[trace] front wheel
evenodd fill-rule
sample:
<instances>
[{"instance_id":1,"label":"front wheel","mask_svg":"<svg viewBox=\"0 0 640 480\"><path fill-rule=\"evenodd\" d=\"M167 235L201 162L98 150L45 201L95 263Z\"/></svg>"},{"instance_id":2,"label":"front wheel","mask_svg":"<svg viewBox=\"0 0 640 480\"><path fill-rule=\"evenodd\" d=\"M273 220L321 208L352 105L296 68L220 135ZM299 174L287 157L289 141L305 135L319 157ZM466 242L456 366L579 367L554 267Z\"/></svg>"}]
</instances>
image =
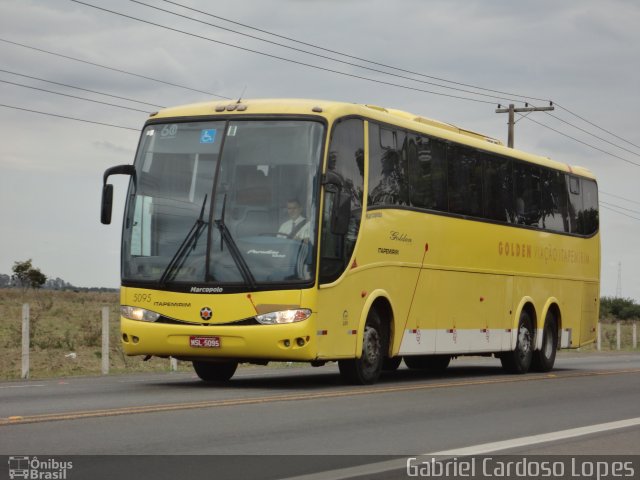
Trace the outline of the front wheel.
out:
<instances>
[{"instance_id":1,"label":"front wheel","mask_svg":"<svg viewBox=\"0 0 640 480\"><path fill-rule=\"evenodd\" d=\"M362 385L375 383L379 379L386 353L387 343L387 337L384 332L381 319L375 310L371 310L366 321L363 337L362 353L360 358L340 360L338 362L340 373L345 380L349 383Z\"/></svg>"},{"instance_id":2,"label":"front wheel","mask_svg":"<svg viewBox=\"0 0 640 480\"><path fill-rule=\"evenodd\" d=\"M237 368L239 362L231 361L219 361L215 362L197 361L193 361L192 363L196 373L201 380L208 382L225 382L231 379Z\"/></svg>"},{"instance_id":3,"label":"front wheel","mask_svg":"<svg viewBox=\"0 0 640 480\"><path fill-rule=\"evenodd\" d=\"M504 369L509 373L524 374L529 370L532 362L534 343L534 338L533 323L527 311L523 310L520 316L518 327L518 334L516 346L513 351L503 353L501 356L501 362Z\"/></svg>"}]
</instances>

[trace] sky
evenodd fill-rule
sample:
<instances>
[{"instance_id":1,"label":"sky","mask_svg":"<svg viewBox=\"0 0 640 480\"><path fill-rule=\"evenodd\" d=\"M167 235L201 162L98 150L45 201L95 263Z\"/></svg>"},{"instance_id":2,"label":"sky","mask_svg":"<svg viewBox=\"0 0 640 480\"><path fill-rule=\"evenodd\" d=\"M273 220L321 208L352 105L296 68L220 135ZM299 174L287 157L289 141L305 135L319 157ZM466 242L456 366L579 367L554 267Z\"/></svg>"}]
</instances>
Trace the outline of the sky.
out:
<instances>
[{"instance_id":1,"label":"sky","mask_svg":"<svg viewBox=\"0 0 640 480\"><path fill-rule=\"evenodd\" d=\"M507 141L507 114L495 114L496 105L528 97L532 105L543 106L548 98L560 106L551 115L537 111L516 122L515 147L589 169L598 177L601 203L601 295L614 296L620 286L622 296L640 300L640 187L640 131L637 120L640 113L640 3L633 0L521 0L396 0L215 0L140 0L89 0L85 2L151 23L146 23L68 0L0 0L0 143L0 273L10 273L14 262L29 259L48 276L61 278L77 286L118 287L120 270L120 227L127 179L112 176L115 189L113 224L105 227L99 220L102 174L107 167L133 162L140 130L149 113L166 106L227 98L312 98L371 104L400 109L450 123ZM338 52L442 80L413 75L255 31L251 27ZM221 27L309 51L313 55L271 44L158 10L166 9ZM111 125L99 125L15 109L31 110ZM317 56L323 55L381 71L372 71ZM72 98L68 95L115 104L139 111ZM175 3L203 11L218 18L184 9ZM447 89L422 82L436 83L470 91ZM497 94L459 84L515 94ZM91 63L141 75L136 76L100 67ZM65 96L23 86L59 92ZM158 79L178 86L139 77ZM450 97L468 97L482 102Z\"/></svg>"}]
</instances>

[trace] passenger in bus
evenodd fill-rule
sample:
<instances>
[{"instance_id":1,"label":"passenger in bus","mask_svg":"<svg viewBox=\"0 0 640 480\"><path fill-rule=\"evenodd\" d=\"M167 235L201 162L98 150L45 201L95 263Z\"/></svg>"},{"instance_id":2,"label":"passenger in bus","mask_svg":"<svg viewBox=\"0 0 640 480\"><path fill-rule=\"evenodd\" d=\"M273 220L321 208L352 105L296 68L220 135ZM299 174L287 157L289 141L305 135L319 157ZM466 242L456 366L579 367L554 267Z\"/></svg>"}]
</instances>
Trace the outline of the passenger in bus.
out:
<instances>
[{"instance_id":1,"label":"passenger in bus","mask_svg":"<svg viewBox=\"0 0 640 480\"><path fill-rule=\"evenodd\" d=\"M277 236L281 238L287 238L308 241L310 237L310 228L309 223L303 215L302 217L302 208L299 201L294 198L287 201L287 214L289 219L280 226Z\"/></svg>"}]
</instances>

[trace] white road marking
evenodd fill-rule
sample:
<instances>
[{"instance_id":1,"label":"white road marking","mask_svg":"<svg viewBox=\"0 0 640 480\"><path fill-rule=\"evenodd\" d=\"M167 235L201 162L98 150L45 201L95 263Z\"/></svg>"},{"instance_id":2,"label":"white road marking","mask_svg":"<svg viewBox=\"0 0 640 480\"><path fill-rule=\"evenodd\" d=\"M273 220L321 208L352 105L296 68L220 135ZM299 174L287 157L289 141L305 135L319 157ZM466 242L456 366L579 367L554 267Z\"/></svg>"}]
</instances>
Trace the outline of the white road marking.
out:
<instances>
[{"instance_id":1,"label":"white road marking","mask_svg":"<svg viewBox=\"0 0 640 480\"><path fill-rule=\"evenodd\" d=\"M524 437L503 441L488 443L479 445L436 452L424 455L435 456L461 456L482 455L487 453L543 443L572 438L578 437L591 434L640 425L640 417L630 419L611 422L589 426Z\"/></svg>"},{"instance_id":2,"label":"white road marking","mask_svg":"<svg viewBox=\"0 0 640 480\"><path fill-rule=\"evenodd\" d=\"M516 438L508 440L446 450L380 462L293 477L288 478L283 480L344 480L355 477L378 474L389 471L406 469L408 458L418 458L414 463L418 463L423 456L426 462L430 461L432 457L438 457L437 460L444 460L448 458L481 455L515 448L577 437L640 425L640 417L629 419L564 430L549 433Z\"/></svg>"},{"instance_id":3,"label":"white road marking","mask_svg":"<svg viewBox=\"0 0 640 480\"><path fill-rule=\"evenodd\" d=\"M44 384L29 384L25 385L8 385L0 386L0 389L11 388L23 388L38 387L42 387L47 386Z\"/></svg>"}]
</instances>

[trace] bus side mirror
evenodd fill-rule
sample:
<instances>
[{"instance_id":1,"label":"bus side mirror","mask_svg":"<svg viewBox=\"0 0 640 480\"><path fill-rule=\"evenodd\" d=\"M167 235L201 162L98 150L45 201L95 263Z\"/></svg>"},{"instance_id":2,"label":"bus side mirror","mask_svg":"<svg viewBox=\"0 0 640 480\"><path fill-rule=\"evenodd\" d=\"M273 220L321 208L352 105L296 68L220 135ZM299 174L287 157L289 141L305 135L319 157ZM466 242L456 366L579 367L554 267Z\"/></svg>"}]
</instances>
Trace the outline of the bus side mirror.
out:
<instances>
[{"instance_id":1,"label":"bus side mirror","mask_svg":"<svg viewBox=\"0 0 640 480\"><path fill-rule=\"evenodd\" d=\"M113 198L113 185L107 183L108 178L110 175L119 174L128 175L132 177L135 183L136 177L136 171L134 165L119 165L107 169L104 174L103 179L103 185L101 207L101 223L107 225L111 223Z\"/></svg>"},{"instance_id":2,"label":"bus side mirror","mask_svg":"<svg viewBox=\"0 0 640 480\"><path fill-rule=\"evenodd\" d=\"M332 206L331 219L331 232L336 235L347 235L349 223L351 218L351 196L346 192L339 190L334 196L334 201Z\"/></svg>"},{"instance_id":3,"label":"bus side mirror","mask_svg":"<svg viewBox=\"0 0 640 480\"><path fill-rule=\"evenodd\" d=\"M112 212L113 194L113 184L104 184L102 192L101 215L101 223L107 225L111 223Z\"/></svg>"}]
</instances>

